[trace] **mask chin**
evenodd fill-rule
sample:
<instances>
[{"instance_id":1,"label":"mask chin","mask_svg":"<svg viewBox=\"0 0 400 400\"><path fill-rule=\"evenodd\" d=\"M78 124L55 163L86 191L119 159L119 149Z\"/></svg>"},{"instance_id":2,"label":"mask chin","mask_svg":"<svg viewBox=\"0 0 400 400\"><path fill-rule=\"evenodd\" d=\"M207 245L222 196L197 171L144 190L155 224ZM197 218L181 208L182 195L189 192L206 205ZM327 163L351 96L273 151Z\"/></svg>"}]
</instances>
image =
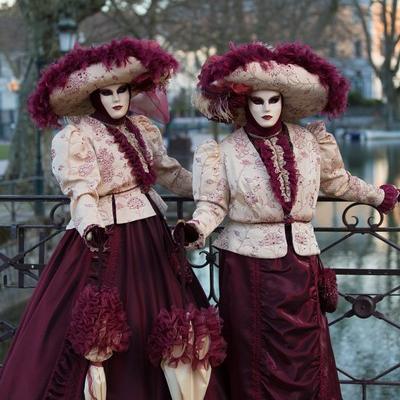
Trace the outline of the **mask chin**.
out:
<instances>
[{"instance_id":1,"label":"mask chin","mask_svg":"<svg viewBox=\"0 0 400 400\"><path fill-rule=\"evenodd\" d=\"M124 106L119 110L115 110L112 108L105 107L105 109L110 118L115 119L115 120L123 118L127 113L128 111L128 106Z\"/></svg>"}]
</instances>

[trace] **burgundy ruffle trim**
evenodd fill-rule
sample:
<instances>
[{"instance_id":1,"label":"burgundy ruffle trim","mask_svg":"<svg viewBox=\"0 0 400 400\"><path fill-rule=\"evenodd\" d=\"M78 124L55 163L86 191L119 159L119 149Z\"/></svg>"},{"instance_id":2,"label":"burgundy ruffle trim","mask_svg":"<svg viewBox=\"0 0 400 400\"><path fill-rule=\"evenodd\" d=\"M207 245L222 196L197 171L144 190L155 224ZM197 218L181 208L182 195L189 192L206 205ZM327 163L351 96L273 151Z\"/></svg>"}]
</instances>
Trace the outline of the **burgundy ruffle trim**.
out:
<instances>
[{"instance_id":1,"label":"burgundy ruffle trim","mask_svg":"<svg viewBox=\"0 0 400 400\"><path fill-rule=\"evenodd\" d=\"M383 202L377 207L378 211L379 211L385 214L389 213L395 206L398 201L399 195L399 189L398 189L394 186L389 184L385 184L380 186L381 189L384 190L385 194Z\"/></svg>"},{"instance_id":2,"label":"burgundy ruffle trim","mask_svg":"<svg viewBox=\"0 0 400 400\"><path fill-rule=\"evenodd\" d=\"M131 334L130 329L127 323L127 317L120 300L117 288L102 287L98 287L89 283L81 292L74 306L72 313L72 319L67 337L76 353L84 356L93 349L97 349L98 353L102 354L106 354L111 351L119 352L126 351L129 345L129 339Z\"/></svg>"},{"instance_id":3,"label":"burgundy ruffle trim","mask_svg":"<svg viewBox=\"0 0 400 400\"><path fill-rule=\"evenodd\" d=\"M197 309L191 304L185 309L173 307L170 312L164 309L159 314L157 318L148 342L148 351L150 360L155 366L159 366L161 361L165 361L169 366L176 367L180 361L184 363L191 363L193 370L203 365L206 369L210 365L213 367L218 366L226 358L226 343L221 334L222 326L222 322L215 307ZM209 347L205 354L201 358L201 353L207 337L209 340Z\"/></svg>"},{"instance_id":4,"label":"burgundy ruffle trim","mask_svg":"<svg viewBox=\"0 0 400 400\"><path fill-rule=\"evenodd\" d=\"M80 383L85 373L88 363L88 361L78 356L73 350L71 344L65 340L63 348L56 365L53 371L47 387L44 394L43 400L77 399L81 397L81 390Z\"/></svg>"},{"instance_id":5,"label":"burgundy ruffle trim","mask_svg":"<svg viewBox=\"0 0 400 400\"><path fill-rule=\"evenodd\" d=\"M299 174L297 168L294 153L289 138L287 128L284 124L281 134L279 134L277 143L283 150L285 164L284 169L288 172L290 189L291 196L289 201L285 201L281 192L281 188L278 175L275 169L275 166L273 162L273 151L265 144L264 140L250 138L253 142L267 170L270 177L270 183L275 197L284 210L285 215L289 215L296 198L298 186L298 178ZM288 220L288 223L293 222Z\"/></svg>"},{"instance_id":6,"label":"burgundy ruffle trim","mask_svg":"<svg viewBox=\"0 0 400 400\"><path fill-rule=\"evenodd\" d=\"M215 367L221 364L224 360L226 356L226 351L227 345L221 333L222 325L222 321L218 314L218 310L214 307L210 307L206 309L197 310L192 321L195 334L195 338L193 351L194 355L191 368L196 369L201 366L208 369L208 366ZM200 354L204 345L204 341L208 338L209 340L209 348L206 354L202 357Z\"/></svg>"},{"instance_id":7,"label":"burgundy ruffle trim","mask_svg":"<svg viewBox=\"0 0 400 400\"><path fill-rule=\"evenodd\" d=\"M111 126L107 126L108 131L112 134L119 147L119 149L125 156L131 169L132 176L136 178L140 187L141 187L143 192L148 192L149 188L156 182L156 175L151 163L149 153L139 130L127 117L126 122L126 126L130 133L132 133L136 140L141 150L149 171L145 172L143 164L135 148L131 145L126 137L118 128Z\"/></svg>"}]
</instances>

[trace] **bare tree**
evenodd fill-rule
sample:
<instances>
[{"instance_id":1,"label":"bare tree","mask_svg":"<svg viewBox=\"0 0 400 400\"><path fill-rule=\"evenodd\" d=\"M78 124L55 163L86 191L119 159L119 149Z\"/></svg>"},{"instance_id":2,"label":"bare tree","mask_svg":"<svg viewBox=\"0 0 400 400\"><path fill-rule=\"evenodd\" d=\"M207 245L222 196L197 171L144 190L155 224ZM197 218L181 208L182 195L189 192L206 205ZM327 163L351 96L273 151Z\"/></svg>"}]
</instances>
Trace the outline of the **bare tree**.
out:
<instances>
[{"instance_id":1,"label":"bare tree","mask_svg":"<svg viewBox=\"0 0 400 400\"><path fill-rule=\"evenodd\" d=\"M7 174L8 178L18 178L30 176L35 169L35 161L32 156L35 146L36 131L30 122L25 105L28 94L33 90L39 68L59 55L57 43L57 21L64 15L71 16L78 23L82 21L86 29L88 43L98 42L125 35L157 39L166 48L193 53L198 67L203 63L204 59L215 52L221 53L227 50L229 42L242 43L256 39L271 43L288 40L300 40L315 46L320 46L325 31L336 12L339 0L271 0L267 2L263 0L220 0L208 2L192 0L94 0L89 2L84 0L53 0L47 3L40 0L17 0L15 7L19 10L25 28L29 52L26 72L21 84L19 118L12 144L9 168ZM49 140L49 135L43 135L44 141ZM44 143L44 149L48 149L48 144Z\"/></svg>"},{"instance_id":2,"label":"bare tree","mask_svg":"<svg viewBox=\"0 0 400 400\"><path fill-rule=\"evenodd\" d=\"M383 94L386 99L386 123L388 128L392 128L394 124L395 120L399 120L398 97L397 93L396 78L399 71L400 61L400 26L398 17L400 13L397 0L371 0L365 8L364 2L357 0L353 0L353 4L361 21L365 37L368 59L376 75L382 83ZM370 22L374 11L378 13L379 19L382 26L382 38L371 37ZM383 58L382 62L378 62L374 57L374 46L380 47Z\"/></svg>"},{"instance_id":3,"label":"bare tree","mask_svg":"<svg viewBox=\"0 0 400 400\"><path fill-rule=\"evenodd\" d=\"M104 4L104 0L95 0L88 2L84 0L53 0L49 2L38 0L17 0L14 6L22 17L20 25L27 31L27 67L21 83L20 92L20 98L19 117L16 129L12 139L9 161L9 166L6 173L7 179L18 179L32 176L37 166L38 158L31 156L37 153L36 149L42 144L43 149L48 150L50 137L46 133L42 135L43 143L38 143L37 131L34 127L27 112L26 103L28 96L33 90L41 68L52 61L59 55L57 27L57 23L62 16L70 16L78 23L86 17L99 11ZM49 151L41 151L42 154L48 155Z\"/></svg>"},{"instance_id":4,"label":"bare tree","mask_svg":"<svg viewBox=\"0 0 400 400\"><path fill-rule=\"evenodd\" d=\"M7 61L15 77L20 79L23 74L26 64L24 61L27 50L27 32L23 23L23 18L18 7L8 7L6 8L0 9L0 48L1 52Z\"/></svg>"}]
</instances>

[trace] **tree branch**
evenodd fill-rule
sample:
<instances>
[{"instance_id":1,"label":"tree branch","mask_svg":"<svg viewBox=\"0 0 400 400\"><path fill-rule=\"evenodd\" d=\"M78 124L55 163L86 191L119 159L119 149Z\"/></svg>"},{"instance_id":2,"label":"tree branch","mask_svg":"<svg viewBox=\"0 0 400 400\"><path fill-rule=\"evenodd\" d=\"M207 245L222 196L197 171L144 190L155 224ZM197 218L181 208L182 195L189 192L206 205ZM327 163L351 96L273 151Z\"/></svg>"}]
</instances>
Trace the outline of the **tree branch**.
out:
<instances>
[{"instance_id":1,"label":"tree branch","mask_svg":"<svg viewBox=\"0 0 400 400\"><path fill-rule=\"evenodd\" d=\"M368 60L370 64L375 72L378 77L380 73L378 66L374 63L372 56L372 42L370 33L367 24L366 17L362 8L358 0L352 0L353 4L356 9L360 19L365 37L366 41L367 52Z\"/></svg>"}]
</instances>

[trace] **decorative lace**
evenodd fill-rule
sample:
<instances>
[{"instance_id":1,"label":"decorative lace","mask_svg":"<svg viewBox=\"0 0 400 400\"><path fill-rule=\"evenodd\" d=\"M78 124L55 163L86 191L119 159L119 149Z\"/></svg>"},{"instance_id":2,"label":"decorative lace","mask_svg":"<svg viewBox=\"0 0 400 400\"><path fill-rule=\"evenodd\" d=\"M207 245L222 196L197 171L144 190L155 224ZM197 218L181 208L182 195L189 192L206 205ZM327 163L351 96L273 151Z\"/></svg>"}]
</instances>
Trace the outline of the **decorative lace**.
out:
<instances>
[{"instance_id":1,"label":"decorative lace","mask_svg":"<svg viewBox=\"0 0 400 400\"><path fill-rule=\"evenodd\" d=\"M299 174L297 168L293 150L289 137L287 127L283 124L283 131L277 136L271 138L259 139L250 138L254 144L268 172L272 189L276 199L282 207L286 216L289 216L296 199L298 184L298 178ZM287 223L293 222L290 219Z\"/></svg>"}]
</instances>

